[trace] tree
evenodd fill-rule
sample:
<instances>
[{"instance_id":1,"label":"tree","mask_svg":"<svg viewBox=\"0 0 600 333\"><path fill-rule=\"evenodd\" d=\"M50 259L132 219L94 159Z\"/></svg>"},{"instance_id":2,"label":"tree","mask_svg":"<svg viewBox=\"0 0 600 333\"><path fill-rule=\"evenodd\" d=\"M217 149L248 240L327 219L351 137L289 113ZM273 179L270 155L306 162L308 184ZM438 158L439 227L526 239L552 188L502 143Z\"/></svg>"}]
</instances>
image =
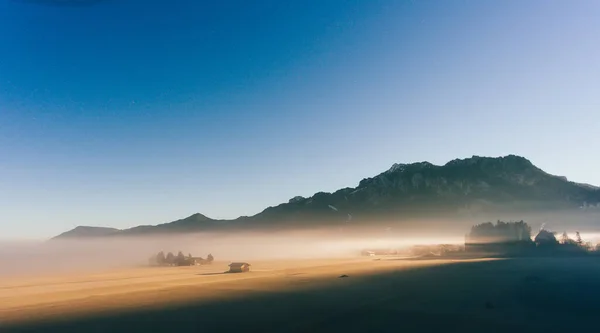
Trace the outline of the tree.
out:
<instances>
[{"instance_id":1,"label":"tree","mask_svg":"<svg viewBox=\"0 0 600 333\"><path fill-rule=\"evenodd\" d=\"M577 245L582 246L583 244L582 238L581 237L579 231L576 231L575 241Z\"/></svg>"},{"instance_id":2,"label":"tree","mask_svg":"<svg viewBox=\"0 0 600 333\"><path fill-rule=\"evenodd\" d=\"M165 264L166 260L165 256L163 251L161 251L157 254L156 259L157 264L161 265Z\"/></svg>"},{"instance_id":3,"label":"tree","mask_svg":"<svg viewBox=\"0 0 600 333\"><path fill-rule=\"evenodd\" d=\"M569 244L571 240L570 239L568 236L567 232L566 231L561 235L560 239L560 243L564 245Z\"/></svg>"},{"instance_id":4,"label":"tree","mask_svg":"<svg viewBox=\"0 0 600 333\"><path fill-rule=\"evenodd\" d=\"M169 264L173 264L175 263L175 259L176 259L173 253L171 252L169 252L166 257L165 263Z\"/></svg>"},{"instance_id":5,"label":"tree","mask_svg":"<svg viewBox=\"0 0 600 333\"><path fill-rule=\"evenodd\" d=\"M488 222L473 226L469 235L468 236L469 242L478 243L495 243L518 242L531 242L531 229L529 225L523 221L513 222L509 222L497 221L495 225L492 222Z\"/></svg>"},{"instance_id":6,"label":"tree","mask_svg":"<svg viewBox=\"0 0 600 333\"><path fill-rule=\"evenodd\" d=\"M209 254L207 257L207 261L210 262L212 262L214 260L214 256L213 258L212 254Z\"/></svg>"},{"instance_id":7,"label":"tree","mask_svg":"<svg viewBox=\"0 0 600 333\"><path fill-rule=\"evenodd\" d=\"M176 256L176 261L177 265L185 265L186 260L185 255L181 252L183 251L179 251L177 257Z\"/></svg>"}]
</instances>

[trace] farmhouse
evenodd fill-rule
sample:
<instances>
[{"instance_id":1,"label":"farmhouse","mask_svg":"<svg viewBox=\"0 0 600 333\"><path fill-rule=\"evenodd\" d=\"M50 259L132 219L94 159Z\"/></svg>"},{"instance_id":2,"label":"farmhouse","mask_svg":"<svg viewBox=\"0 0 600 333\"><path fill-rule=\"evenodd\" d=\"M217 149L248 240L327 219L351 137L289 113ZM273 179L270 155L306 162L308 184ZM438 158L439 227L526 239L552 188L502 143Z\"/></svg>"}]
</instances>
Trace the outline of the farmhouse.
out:
<instances>
[{"instance_id":1,"label":"farmhouse","mask_svg":"<svg viewBox=\"0 0 600 333\"><path fill-rule=\"evenodd\" d=\"M188 259L190 261L190 265L201 265L204 260L206 260L201 257L192 257Z\"/></svg>"},{"instance_id":2,"label":"farmhouse","mask_svg":"<svg viewBox=\"0 0 600 333\"><path fill-rule=\"evenodd\" d=\"M362 256L375 256L375 252L373 251L367 250L363 250L361 253Z\"/></svg>"},{"instance_id":3,"label":"farmhouse","mask_svg":"<svg viewBox=\"0 0 600 333\"><path fill-rule=\"evenodd\" d=\"M234 273L244 272L248 272L250 269L250 264L243 262L235 262L237 263L233 263L229 264L230 269L229 272Z\"/></svg>"}]
</instances>

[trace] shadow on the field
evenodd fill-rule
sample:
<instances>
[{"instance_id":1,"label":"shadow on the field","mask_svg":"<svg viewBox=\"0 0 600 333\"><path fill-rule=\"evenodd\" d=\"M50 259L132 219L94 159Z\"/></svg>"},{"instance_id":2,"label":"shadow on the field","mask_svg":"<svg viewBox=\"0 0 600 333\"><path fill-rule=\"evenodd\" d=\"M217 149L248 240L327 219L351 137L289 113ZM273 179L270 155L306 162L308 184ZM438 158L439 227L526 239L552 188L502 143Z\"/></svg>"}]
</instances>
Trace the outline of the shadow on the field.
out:
<instances>
[{"instance_id":1,"label":"shadow on the field","mask_svg":"<svg viewBox=\"0 0 600 333\"><path fill-rule=\"evenodd\" d=\"M400 258L396 258L382 259L385 261L424 261L443 260L451 260L448 258L436 256L431 256L433 257L418 257Z\"/></svg>"},{"instance_id":2,"label":"shadow on the field","mask_svg":"<svg viewBox=\"0 0 600 333\"><path fill-rule=\"evenodd\" d=\"M592 260L538 259L514 259L506 260L450 263L443 265L393 271L369 275L345 272L343 267L331 273L331 282L311 289L292 287L286 291L272 291L247 295L227 300L169 305L153 310L148 309L110 315L24 324L19 327L0 327L1 332L128 332L329 332L441 332L449 330L460 332L546 332L571 331L575 324L578 330L590 330L597 326L596 316L600 309L600 267ZM349 279L338 279L339 274L351 274Z\"/></svg>"},{"instance_id":3,"label":"shadow on the field","mask_svg":"<svg viewBox=\"0 0 600 333\"><path fill-rule=\"evenodd\" d=\"M494 258L501 259L508 259L507 257L484 255L446 255L442 256L436 255L424 255L422 256L404 257L400 257L378 258L373 260L392 261L429 261L442 260L446 261L450 260L455 261L459 261L477 259L490 259Z\"/></svg>"}]
</instances>

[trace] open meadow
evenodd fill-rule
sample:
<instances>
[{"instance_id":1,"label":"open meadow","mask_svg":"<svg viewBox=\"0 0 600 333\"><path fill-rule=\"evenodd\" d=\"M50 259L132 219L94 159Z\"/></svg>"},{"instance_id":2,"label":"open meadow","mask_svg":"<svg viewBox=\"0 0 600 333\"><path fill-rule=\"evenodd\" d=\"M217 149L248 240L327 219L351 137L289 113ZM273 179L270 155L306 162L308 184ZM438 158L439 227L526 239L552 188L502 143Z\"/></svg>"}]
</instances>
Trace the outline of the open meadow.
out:
<instances>
[{"instance_id":1,"label":"open meadow","mask_svg":"<svg viewBox=\"0 0 600 333\"><path fill-rule=\"evenodd\" d=\"M7 332L211 332L234 331L237 326L248 332L438 332L442 330L477 332L547 332L598 327L597 318L600 308L600 261L594 258L552 259L473 259L469 260L413 259L386 257L376 258L371 257L353 259L277 260L253 262L249 273L225 274L227 262L216 262L211 266L178 267L143 267L105 272L31 278L4 278L0 283L0 331Z\"/></svg>"}]
</instances>

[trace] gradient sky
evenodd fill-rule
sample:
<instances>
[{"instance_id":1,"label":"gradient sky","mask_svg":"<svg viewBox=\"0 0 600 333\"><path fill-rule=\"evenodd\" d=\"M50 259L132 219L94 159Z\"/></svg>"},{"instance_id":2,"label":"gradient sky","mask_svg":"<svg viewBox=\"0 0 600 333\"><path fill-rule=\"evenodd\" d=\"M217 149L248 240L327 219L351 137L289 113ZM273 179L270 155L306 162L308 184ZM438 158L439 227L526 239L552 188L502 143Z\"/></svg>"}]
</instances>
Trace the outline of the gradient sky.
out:
<instances>
[{"instance_id":1,"label":"gradient sky","mask_svg":"<svg viewBox=\"0 0 600 333\"><path fill-rule=\"evenodd\" d=\"M88 5L55 5L58 1L0 0L0 239L49 237L82 224L122 228L170 221L200 212L215 219L251 215L296 196L354 186L363 178L376 175L397 162L429 161L439 165L458 157L521 154L546 171L577 181L600 185L600 1L376 1L203 1L189 0L167 1L107 0Z\"/></svg>"}]
</instances>

